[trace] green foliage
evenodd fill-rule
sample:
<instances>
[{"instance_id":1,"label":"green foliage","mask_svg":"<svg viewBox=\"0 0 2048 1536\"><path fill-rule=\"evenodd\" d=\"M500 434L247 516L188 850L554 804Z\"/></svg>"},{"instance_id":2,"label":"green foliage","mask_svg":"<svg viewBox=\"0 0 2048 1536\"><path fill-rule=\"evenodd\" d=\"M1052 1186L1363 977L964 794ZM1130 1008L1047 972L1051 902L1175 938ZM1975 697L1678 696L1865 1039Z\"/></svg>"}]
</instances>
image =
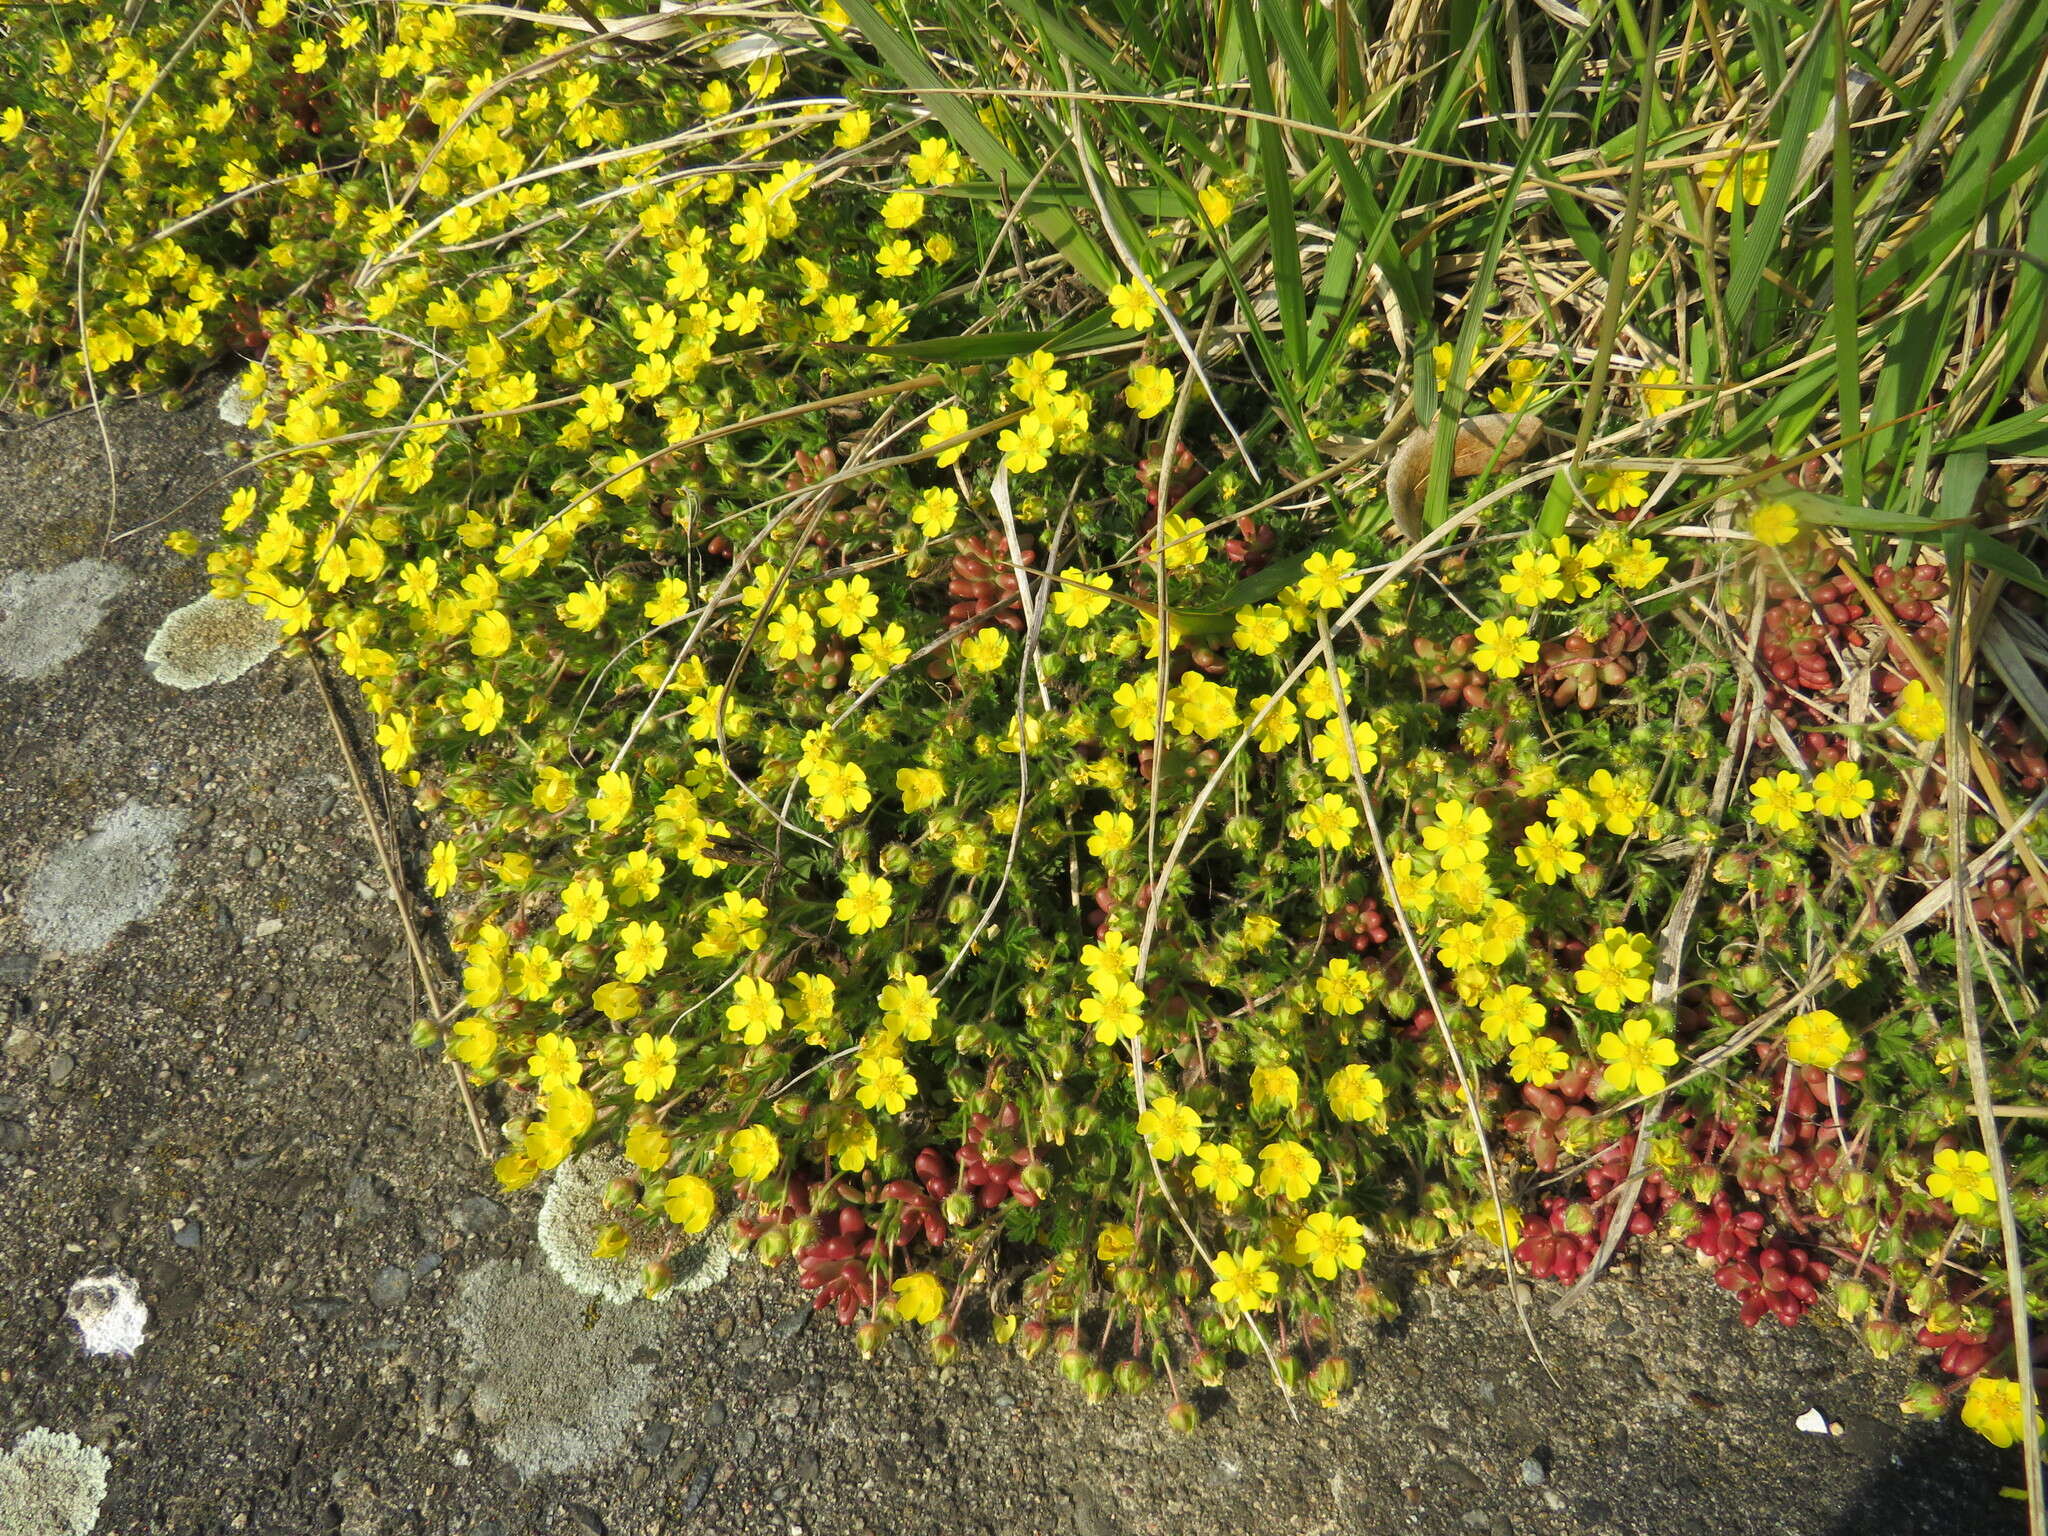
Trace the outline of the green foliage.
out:
<instances>
[{"instance_id":1,"label":"green foliage","mask_svg":"<svg viewBox=\"0 0 2048 1536\"><path fill-rule=\"evenodd\" d=\"M849 1322L949 1329L975 1290L1027 1348L1085 1317L1169 1368L1203 1344L1318 1358L1368 1256L1487 1236L1556 1279L1586 1271L1630 1168L1645 1173L1637 1219L1693 1242L1754 1317L1798 1315L1834 1270L1891 1283L1844 1316L1919 1315L1957 1376L2000 1365L1998 1327L1933 1328L1933 1309L1998 1300L1927 1258L1996 1261L1945 908L1885 932L2041 788L2040 742L1956 661L1958 596L1994 614L2039 575L2014 533L2040 489L1986 455L2039 429L2014 396L2041 356L2033 197L2044 129L2010 51L2046 24L1985 6L1955 40L1886 15L1708 8L1647 37L1626 7L1579 27L1477 5L1455 41L1366 27L1347 5L877 6L782 19L778 50L720 71L725 35L678 18L641 42L408 6L288 10L221 14L141 103L147 65L185 35L10 17L13 57L72 60L14 80L32 171L113 133L84 305L100 388L169 383L229 343L264 353L243 379L261 438L208 569L359 681L383 757L441 828L426 877L463 963L467 1010L444 1044L500 1109L506 1186L613 1144L644 1174L614 1207L645 1243L703 1232L720 1203ZM2026 1105L2042 1088L2026 956L2048 902L2033 826L1968 886L1993 1099ZM17 179L0 279L57 292L76 182ZM78 397L77 322L39 301L0 336L24 404ZM2048 1279L2038 1136L2024 1120L2009 1142L2030 1280ZM1412 548L1391 526L1371 439L1401 445L1434 537ZM1969 779L1988 829L1949 824L1944 709L1986 734ZM1485 407L1557 432L1508 451L1464 422ZM183 155L184 126L218 100L229 130ZM53 95L83 80L92 127L63 126ZM210 210L223 174L278 186ZM1741 17L1787 46L1730 54Z\"/></svg>"}]
</instances>

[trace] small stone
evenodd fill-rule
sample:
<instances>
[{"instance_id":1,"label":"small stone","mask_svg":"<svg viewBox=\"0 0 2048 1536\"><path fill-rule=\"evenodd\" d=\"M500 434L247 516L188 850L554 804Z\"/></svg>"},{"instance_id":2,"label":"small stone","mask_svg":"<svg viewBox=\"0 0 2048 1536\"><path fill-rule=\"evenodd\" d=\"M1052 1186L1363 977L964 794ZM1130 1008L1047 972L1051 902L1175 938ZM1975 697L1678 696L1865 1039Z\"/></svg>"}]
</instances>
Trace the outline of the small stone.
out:
<instances>
[{"instance_id":1,"label":"small stone","mask_svg":"<svg viewBox=\"0 0 2048 1536\"><path fill-rule=\"evenodd\" d=\"M657 1459L666 1452L673 1436L673 1426L665 1421L655 1420L646 1424L639 1433L637 1445L640 1456L650 1460Z\"/></svg>"},{"instance_id":2,"label":"small stone","mask_svg":"<svg viewBox=\"0 0 2048 1536\"><path fill-rule=\"evenodd\" d=\"M509 1214L504 1206L487 1197L479 1195L466 1198L448 1210L448 1221L460 1232L474 1236L489 1233L505 1222Z\"/></svg>"},{"instance_id":3,"label":"small stone","mask_svg":"<svg viewBox=\"0 0 2048 1536\"><path fill-rule=\"evenodd\" d=\"M800 1484L806 1484L815 1480L819 1475L821 1468L820 1459L814 1451L807 1449L799 1453L791 1469L791 1475L794 1481Z\"/></svg>"},{"instance_id":4,"label":"small stone","mask_svg":"<svg viewBox=\"0 0 2048 1536\"><path fill-rule=\"evenodd\" d=\"M25 1066L31 1064L42 1051L44 1043L41 1037L24 1025L16 1025L9 1033L4 1048L0 1050L8 1064L15 1066Z\"/></svg>"},{"instance_id":5,"label":"small stone","mask_svg":"<svg viewBox=\"0 0 2048 1536\"><path fill-rule=\"evenodd\" d=\"M176 1245L188 1249L197 1249L201 1245L204 1235L202 1224L195 1219L175 1218L169 1223L173 1241Z\"/></svg>"},{"instance_id":6,"label":"small stone","mask_svg":"<svg viewBox=\"0 0 2048 1536\"><path fill-rule=\"evenodd\" d=\"M69 1052L59 1051L49 1058L46 1068L47 1079L51 1088L62 1089L73 1079L77 1065L77 1058Z\"/></svg>"},{"instance_id":7,"label":"small stone","mask_svg":"<svg viewBox=\"0 0 2048 1536\"><path fill-rule=\"evenodd\" d=\"M349 1182L344 1190L343 1205L346 1214L356 1217L377 1217L387 1214L391 1208L387 1195L388 1187L374 1175L367 1172L359 1172Z\"/></svg>"},{"instance_id":8,"label":"small stone","mask_svg":"<svg viewBox=\"0 0 2048 1536\"><path fill-rule=\"evenodd\" d=\"M1523 1484L1529 1487L1541 1487L1547 1480L1547 1470L1541 1460L1533 1456L1523 1460L1519 1469L1520 1477Z\"/></svg>"},{"instance_id":9,"label":"small stone","mask_svg":"<svg viewBox=\"0 0 2048 1536\"><path fill-rule=\"evenodd\" d=\"M306 1296L298 1299L294 1304L294 1308L316 1323L323 1323L331 1320L347 1310L350 1304L346 1299L328 1296Z\"/></svg>"},{"instance_id":10,"label":"small stone","mask_svg":"<svg viewBox=\"0 0 2048 1536\"><path fill-rule=\"evenodd\" d=\"M1467 1510L1460 1517L1460 1521L1466 1528L1476 1530L1486 1530L1492 1523L1493 1517L1490 1512L1482 1510Z\"/></svg>"},{"instance_id":11,"label":"small stone","mask_svg":"<svg viewBox=\"0 0 2048 1536\"><path fill-rule=\"evenodd\" d=\"M701 1422L705 1428L716 1428L726 1424L729 1412L722 1403L714 1402L707 1406L702 1415Z\"/></svg>"},{"instance_id":12,"label":"small stone","mask_svg":"<svg viewBox=\"0 0 2048 1536\"><path fill-rule=\"evenodd\" d=\"M718 1468L718 1463L707 1460L698 1470L686 1493L681 1510L681 1515L687 1518L699 1507L710 1487Z\"/></svg>"},{"instance_id":13,"label":"small stone","mask_svg":"<svg viewBox=\"0 0 2048 1536\"><path fill-rule=\"evenodd\" d=\"M733 1437L733 1451L736 1458L743 1460L751 1455L758 1442L758 1434L750 1428L740 1428Z\"/></svg>"},{"instance_id":14,"label":"small stone","mask_svg":"<svg viewBox=\"0 0 2048 1536\"><path fill-rule=\"evenodd\" d=\"M407 1270L396 1265L386 1264L379 1269L369 1284L369 1296L374 1305L387 1310L394 1309L404 1304L411 1294L412 1276Z\"/></svg>"},{"instance_id":15,"label":"small stone","mask_svg":"<svg viewBox=\"0 0 2048 1536\"><path fill-rule=\"evenodd\" d=\"M494 1519L486 1519L470 1529L469 1536L505 1536L504 1528L501 1522Z\"/></svg>"},{"instance_id":16,"label":"small stone","mask_svg":"<svg viewBox=\"0 0 2048 1536\"><path fill-rule=\"evenodd\" d=\"M777 1322L774 1331L774 1336L778 1344L786 1344L793 1340L805 1327L812 1314L812 1309L807 1306L800 1306Z\"/></svg>"},{"instance_id":17,"label":"small stone","mask_svg":"<svg viewBox=\"0 0 2048 1536\"><path fill-rule=\"evenodd\" d=\"M0 1119L0 1152L12 1152L20 1150L27 1143L27 1128L22 1122L10 1119Z\"/></svg>"},{"instance_id":18,"label":"small stone","mask_svg":"<svg viewBox=\"0 0 2048 1536\"><path fill-rule=\"evenodd\" d=\"M417 1257L410 1268L414 1279L423 1279L438 1270L443 1261L440 1253L426 1252Z\"/></svg>"},{"instance_id":19,"label":"small stone","mask_svg":"<svg viewBox=\"0 0 2048 1536\"><path fill-rule=\"evenodd\" d=\"M801 1406L801 1399L797 1393L786 1393L776 1399L772 1410L776 1417L787 1420L796 1418Z\"/></svg>"},{"instance_id":20,"label":"small stone","mask_svg":"<svg viewBox=\"0 0 2048 1536\"><path fill-rule=\"evenodd\" d=\"M606 1526L600 1513L588 1505L566 1501L561 1505L564 1513L591 1536L606 1536Z\"/></svg>"},{"instance_id":21,"label":"small stone","mask_svg":"<svg viewBox=\"0 0 2048 1536\"><path fill-rule=\"evenodd\" d=\"M723 1343L731 1339L735 1330L735 1321L730 1315L724 1315L719 1317L713 1325L712 1334L715 1341Z\"/></svg>"},{"instance_id":22,"label":"small stone","mask_svg":"<svg viewBox=\"0 0 2048 1536\"><path fill-rule=\"evenodd\" d=\"M1463 1463L1451 1458L1445 1458L1437 1467L1439 1474L1447 1481L1465 1490L1476 1492L1482 1490L1486 1485L1480 1477Z\"/></svg>"}]
</instances>

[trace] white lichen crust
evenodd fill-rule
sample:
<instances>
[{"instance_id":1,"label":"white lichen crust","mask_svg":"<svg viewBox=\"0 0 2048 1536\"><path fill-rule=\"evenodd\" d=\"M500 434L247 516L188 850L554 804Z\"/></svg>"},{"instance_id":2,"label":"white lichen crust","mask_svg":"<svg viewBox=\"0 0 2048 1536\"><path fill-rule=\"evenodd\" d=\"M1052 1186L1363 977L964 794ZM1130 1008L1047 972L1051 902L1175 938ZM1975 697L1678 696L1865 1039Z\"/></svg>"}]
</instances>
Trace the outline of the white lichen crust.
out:
<instances>
[{"instance_id":1,"label":"white lichen crust","mask_svg":"<svg viewBox=\"0 0 2048 1536\"><path fill-rule=\"evenodd\" d=\"M549 1265L562 1282L579 1293L622 1304L643 1296L642 1268L647 1262L661 1257L666 1242L681 1237L679 1230L663 1234L659 1242L626 1224L631 1240L623 1254L609 1260L592 1257L601 1229L618 1219L601 1204L605 1188L615 1177L637 1178L637 1169L618 1157L589 1153L566 1161L554 1171L537 1220L537 1239ZM725 1277L731 1265L730 1245L716 1228L687 1241L667 1258L674 1279L664 1295L686 1295L701 1291Z\"/></svg>"},{"instance_id":2,"label":"white lichen crust","mask_svg":"<svg viewBox=\"0 0 2048 1536\"><path fill-rule=\"evenodd\" d=\"M85 1536L95 1527L106 1492L110 1461L104 1453L67 1432L38 1427L25 1432L10 1451L0 1456L0 1536Z\"/></svg>"},{"instance_id":3,"label":"white lichen crust","mask_svg":"<svg viewBox=\"0 0 2048 1536\"><path fill-rule=\"evenodd\" d=\"M248 602L218 598L208 595L173 611L164 619L144 652L144 659L156 681L181 690L192 690L231 681L247 673L278 648L283 634L275 621Z\"/></svg>"}]
</instances>

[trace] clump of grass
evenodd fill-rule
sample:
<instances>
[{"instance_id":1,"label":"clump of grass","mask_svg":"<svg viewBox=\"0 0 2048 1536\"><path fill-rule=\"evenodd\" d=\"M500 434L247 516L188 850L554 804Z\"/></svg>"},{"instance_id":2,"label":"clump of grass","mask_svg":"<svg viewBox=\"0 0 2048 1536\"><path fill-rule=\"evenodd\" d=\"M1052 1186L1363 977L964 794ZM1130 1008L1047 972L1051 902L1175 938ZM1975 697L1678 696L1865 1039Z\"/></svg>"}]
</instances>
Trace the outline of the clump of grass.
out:
<instances>
[{"instance_id":1,"label":"clump of grass","mask_svg":"<svg viewBox=\"0 0 2048 1536\"><path fill-rule=\"evenodd\" d=\"M950 1358L968 1302L1098 1398L1166 1378L1176 1423L1234 1350L1329 1399L1345 1385L1341 1309L1379 1307L1400 1267L1468 1257L1579 1282L1633 1238L1686 1242L1753 1322L1830 1305L1883 1354L1918 1339L1993 1437L2026 1434L2048 1150L2036 1133L2031 956L2046 912L2038 547L2042 266L2034 185L2045 133L2026 67L2047 19L1984 6L1959 31L1887 8L1471 13L1455 35L1282 4L888 9L856 1L732 28L670 17L651 40L397 7L340 52L332 128L363 157L332 176L331 283L260 314L269 344L246 380L266 446L233 496L209 570L358 679L384 760L442 827L425 876L464 963L465 1012L425 1027L499 1108L505 1185L614 1146L636 1170L610 1203L641 1242L695 1240L737 1198L742 1238L874 1343L909 1325ZM340 35L312 13L266 22L271 60Z\"/></svg>"}]
</instances>

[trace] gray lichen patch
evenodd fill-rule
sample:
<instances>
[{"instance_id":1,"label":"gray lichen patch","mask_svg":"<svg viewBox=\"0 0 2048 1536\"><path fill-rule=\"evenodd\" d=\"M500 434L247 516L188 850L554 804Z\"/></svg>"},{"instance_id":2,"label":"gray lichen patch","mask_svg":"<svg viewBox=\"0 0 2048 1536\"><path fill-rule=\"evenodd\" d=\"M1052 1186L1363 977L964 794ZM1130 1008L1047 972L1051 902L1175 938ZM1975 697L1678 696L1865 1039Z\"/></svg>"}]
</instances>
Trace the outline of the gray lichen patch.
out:
<instances>
[{"instance_id":1,"label":"gray lichen patch","mask_svg":"<svg viewBox=\"0 0 2048 1536\"><path fill-rule=\"evenodd\" d=\"M12 571L0 579L0 677L29 682L51 675L83 651L113 601L130 585L132 578L121 566L89 557L43 572Z\"/></svg>"},{"instance_id":2,"label":"gray lichen patch","mask_svg":"<svg viewBox=\"0 0 2048 1536\"><path fill-rule=\"evenodd\" d=\"M46 952L80 955L103 949L127 924L152 916L171 890L176 868L172 843L189 819L185 811L128 801L100 818L90 836L50 853L28 881L22 904L23 919L31 939Z\"/></svg>"},{"instance_id":3,"label":"gray lichen patch","mask_svg":"<svg viewBox=\"0 0 2048 1536\"><path fill-rule=\"evenodd\" d=\"M276 622L248 602L218 598L208 595L174 611L165 618L145 650L144 659L157 682L188 691L227 682L246 674L278 648L283 634Z\"/></svg>"},{"instance_id":4,"label":"gray lichen patch","mask_svg":"<svg viewBox=\"0 0 2048 1536\"><path fill-rule=\"evenodd\" d=\"M523 1268L499 1259L465 1274L451 1316L476 1375L471 1411L489 1433L493 1449L526 1477L586 1470L619 1456L653 1386L653 1351L667 1326L663 1310L651 1307L610 1307L593 1303L567 1289L543 1264Z\"/></svg>"},{"instance_id":5,"label":"gray lichen patch","mask_svg":"<svg viewBox=\"0 0 2048 1536\"><path fill-rule=\"evenodd\" d=\"M110 1462L105 1454L69 1433L34 1427L22 1435L10 1451L0 1455L0 1536L84 1536L95 1527L105 1495Z\"/></svg>"}]
</instances>

